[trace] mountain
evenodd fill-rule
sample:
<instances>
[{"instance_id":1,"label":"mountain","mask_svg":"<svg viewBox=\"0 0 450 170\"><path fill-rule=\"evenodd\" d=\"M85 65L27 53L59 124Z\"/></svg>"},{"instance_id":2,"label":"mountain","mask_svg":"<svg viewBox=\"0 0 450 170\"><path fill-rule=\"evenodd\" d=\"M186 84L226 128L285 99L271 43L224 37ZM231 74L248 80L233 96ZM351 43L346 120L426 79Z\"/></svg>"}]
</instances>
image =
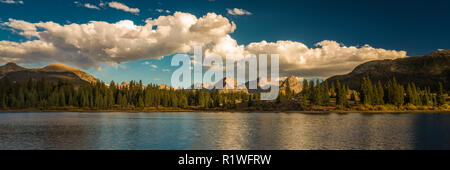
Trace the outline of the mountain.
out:
<instances>
[{"instance_id":1,"label":"mountain","mask_svg":"<svg viewBox=\"0 0 450 170\"><path fill-rule=\"evenodd\" d=\"M13 63L9 63L0 67L0 71L2 75L0 79L6 78L11 81L28 81L30 78L34 80L39 80L44 78L48 81L53 82L57 82L60 80L64 80L72 83L77 85L85 84L95 82L98 80L90 74L84 72L79 69L61 64L52 64L42 68L29 69L18 66Z\"/></svg>"},{"instance_id":2,"label":"mountain","mask_svg":"<svg viewBox=\"0 0 450 170\"><path fill-rule=\"evenodd\" d=\"M430 87L433 89L437 89L438 82L442 82L448 91L450 88L450 50L441 50L424 56L409 57L392 60L377 60L364 63L356 67L350 74L334 76L325 81L334 82L338 80L342 83L347 85L352 89L358 89L361 79L365 76L369 76L373 82L381 81L383 84L395 77L398 82L406 86L409 82L413 82L420 87Z\"/></svg>"},{"instance_id":3,"label":"mountain","mask_svg":"<svg viewBox=\"0 0 450 170\"><path fill-rule=\"evenodd\" d=\"M208 89L213 90L217 88L214 87L223 87L223 89L218 89L221 92L227 93L238 92L243 92L247 93L248 92L244 84L239 84L237 80L236 80L231 77L223 77L223 78L216 82L207 82L196 84L191 85L191 89Z\"/></svg>"},{"instance_id":4,"label":"mountain","mask_svg":"<svg viewBox=\"0 0 450 170\"><path fill-rule=\"evenodd\" d=\"M284 90L291 91L295 93L300 93L302 91L303 87L303 86L298 80L295 76L289 76L286 80L282 81L280 86L280 90Z\"/></svg>"},{"instance_id":5,"label":"mountain","mask_svg":"<svg viewBox=\"0 0 450 170\"><path fill-rule=\"evenodd\" d=\"M228 93L233 92L247 92L247 90L243 85L239 84L237 80L236 80L231 77L224 77L213 85L215 86L213 87L222 87L224 88L219 90L222 92Z\"/></svg>"},{"instance_id":6,"label":"mountain","mask_svg":"<svg viewBox=\"0 0 450 170\"><path fill-rule=\"evenodd\" d=\"M270 86L272 85L279 86L280 90L288 90L297 93L301 92L303 88L303 86L298 80L295 76L291 76L281 81L272 82L270 79L264 78L258 78L257 80L249 81L244 84L239 84L238 81L230 77L224 77L220 80L214 83L210 83L196 84L191 86L192 88L195 87L206 89L209 87L209 89L216 89L213 87L220 86L224 86L222 87L224 88L219 91L227 93L234 92L241 92L250 93L265 92L270 91ZM255 89L250 89L250 83L254 83L253 82L257 84L257 88Z\"/></svg>"},{"instance_id":7,"label":"mountain","mask_svg":"<svg viewBox=\"0 0 450 170\"><path fill-rule=\"evenodd\" d=\"M72 67L62 64L52 64L45 67L38 69L37 70L45 72L55 73L56 72L71 72L75 74L81 79L88 82L96 82L97 80L95 77L85 72L84 72L77 68Z\"/></svg>"},{"instance_id":8,"label":"mountain","mask_svg":"<svg viewBox=\"0 0 450 170\"><path fill-rule=\"evenodd\" d=\"M216 83L208 82L203 82L205 83L200 83L192 85L191 84L191 89L212 89L215 84Z\"/></svg>"},{"instance_id":9,"label":"mountain","mask_svg":"<svg viewBox=\"0 0 450 170\"><path fill-rule=\"evenodd\" d=\"M247 88L249 93L264 92L270 91L270 86L273 85L278 86L282 83L278 82L280 81L272 82L270 79L262 77L257 78L257 80L249 81L245 83L245 87ZM254 83L253 82L257 84L257 89L250 89L250 83Z\"/></svg>"},{"instance_id":10,"label":"mountain","mask_svg":"<svg viewBox=\"0 0 450 170\"><path fill-rule=\"evenodd\" d=\"M16 65L18 64L12 63L11 62L4 65L5 66L0 66L0 79L4 77L7 74L11 72L26 70L26 68Z\"/></svg>"}]
</instances>

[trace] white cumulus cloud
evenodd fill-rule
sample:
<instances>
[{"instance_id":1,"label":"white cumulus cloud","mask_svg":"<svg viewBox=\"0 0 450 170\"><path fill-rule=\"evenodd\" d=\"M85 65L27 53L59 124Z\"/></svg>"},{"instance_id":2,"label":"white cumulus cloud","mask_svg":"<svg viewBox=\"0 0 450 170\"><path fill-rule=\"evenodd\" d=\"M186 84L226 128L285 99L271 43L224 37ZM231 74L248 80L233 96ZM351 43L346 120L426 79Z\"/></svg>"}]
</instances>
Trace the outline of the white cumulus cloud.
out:
<instances>
[{"instance_id":1,"label":"white cumulus cloud","mask_svg":"<svg viewBox=\"0 0 450 170\"><path fill-rule=\"evenodd\" d=\"M9 19L9 21L1 24L25 36L32 37L35 39L33 40L22 42L0 41L0 58L15 58L23 63L36 63L45 61L54 62L61 62L79 66L85 68L95 67L102 63L106 63L111 64L137 60L147 58L154 59L158 59L171 54L182 52L191 52L194 45L203 45L212 42L221 37L225 36L234 31L235 25L226 18L216 14L210 13L200 18L188 13L177 12L169 16L161 16L156 19L147 19L145 25L135 25L133 21L125 20L113 23L98 21L94 21L84 24L78 24L62 25L52 22L46 22L32 23L20 20ZM157 28L153 29L155 25Z\"/></svg>"},{"instance_id":2,"label":"white cumulus cloud","mask_svg":"<svg viewBox=\"0 0 450 170\"><path fill-rule=\"evenodd\" d=\"M252 15L252 13L246 10L242 9L235 8L233 9L226 9L228 14L233 15Z\"/></svg>"},{"instance_id":3,"label":"white cumulus cloud","mask_svg":"<svg viewBox=\"0 0 450 170\"><path fill-rule=\"evenodd\" d=\"M255 54L279 54L280 58L279 62L280 66L280 75L285 76L294 75L309 78L318 77L325 78L334 75L345 74L353 70L359 64L372 60L390 59L406 57L406 52L404 51L386 50L365 45L361 47L351 46L347 46L340 44L335 41L324 40L316 44L316 47L308 47L303 43L291 41L286 41L268 42L264 41L250 44L246 47L246 51Z\"/></svg>"},{"instance_id":4,"label":"white cumulus cloud","mask_svg":"<svg viewBox=\"0 0 450 170\"><path fill-rule=\"evenodd\" d=\"M6 27L23 36L31 39L23 42L0 41L0 62L12 61L24 64L33 64L43 62L55 62L75 65L84 69L96 68L102 64L116 65L119 63L144 59L157 59L176 53L192 53L194 45L201 45L205 56L215 53L223 57L230 56L239 61L249 54L280 54L280 76L319 77L325 78L333 75L348 73L358 65L367 61L382 59L392 59L406 57L406 51L389 50L368 46L346 46L334 41L324 40L311 47L297 41L256 42L245 45L239 44L229 35L235 31L236 25L223 16L214 13L210 13L199 18L189 13L175 12L174 14L146 20L144 25L136 25L133 21L125 20L114 23L99 21L92 21L87 23L62 25L54 22L47 22L31 23L26 21L11 19L7 22L1 23L2 27Z\"/></svg>"},{"instance_id":5,"label":"white cumulus cloud","mask_svg":"<svg viewBox=\"0 0 450 170\"><path fill-rule=\"evenodd\" d=\"M99 10L101 9L95 5L91 5L93 4L86 3L85 5L84 3L84 7L92 9L96 9Z\"/></svg>"},{"instance_id":6,"label":"white cumulus cloud","mask_svg":"<svg viewBox=\"0 0 450 170\"><path fill-rule=\"evenodd\" d=\"M136 14L140 12L141 11L137 8L131 8L124 4L119 2L113 1L114 2L109 2L108 5L109 7L114 8L120 10L122 10L126 12L134 13Z\"/></svg>"},{"instance_id":7,"label":"white cumulus cloud","mask_svg":"<svg viewBox=\"0 0 450 170\"><path fill-rule=\"evenodd\" d=\"M82 3L78 1L74 1L74 4L79 7L83 7L91 9L101 10L100 9L98 6L88 3L82 4Z\"/></svg>"}]
</instances>

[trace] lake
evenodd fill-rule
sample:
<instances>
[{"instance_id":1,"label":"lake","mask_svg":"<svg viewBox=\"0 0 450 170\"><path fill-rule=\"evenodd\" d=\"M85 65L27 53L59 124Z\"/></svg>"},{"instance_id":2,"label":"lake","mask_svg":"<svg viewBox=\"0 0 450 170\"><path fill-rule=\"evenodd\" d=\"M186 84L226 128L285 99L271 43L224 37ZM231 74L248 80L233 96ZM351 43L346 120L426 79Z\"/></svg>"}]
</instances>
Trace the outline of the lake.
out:
<instances>
[{"instance_id":1,"label":"lake","mask_svg":"<svg viewBox=\"0 0 450 170\"><path fill-rule=\"evenodd\" d=\"M269 149L273 150L346 149L450 149L450 114L366 114L352 113L344 114L332 113L328 114L280 113L76 113L68 112L66 113L0 113L0 150L19 149L61 149L65 150L92 149L122 149L126 150L130 149L183 150L187 149L218 150L238 149L263 150Z\"/></svg>"}]
</instances>

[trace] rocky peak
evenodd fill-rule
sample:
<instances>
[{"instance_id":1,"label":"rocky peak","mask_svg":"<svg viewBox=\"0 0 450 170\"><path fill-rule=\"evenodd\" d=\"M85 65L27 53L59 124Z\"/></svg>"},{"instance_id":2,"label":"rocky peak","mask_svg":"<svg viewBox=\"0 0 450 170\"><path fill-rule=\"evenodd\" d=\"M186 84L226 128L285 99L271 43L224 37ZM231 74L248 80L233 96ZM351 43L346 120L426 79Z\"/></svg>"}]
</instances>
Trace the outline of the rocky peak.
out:
<instances>
[{"instance_id":1,"label":"rocky peak","mask_svg":"<svg viewBox=\"0 0 450 170\"><path fill-rule=\"evenodd\" d=\"M6 63L4 66L0 66L0 68L5 69L5 68L14 69L27 69L25 68L20 66L15 63L11 62Z\"/></svg>"},{"instance_id":2,"label":"rocky peak","mask_svg":"<svg viewBox=\"0 0 450 170\"><path fill-rule=\"evenodd\" d=\"M298 79L294 76L289 76L285 81L289 86L294 85L299 83Z\"/></svg>"},{"instance_id":3,"label":"rocky peak","mask_svg":"<svg viewBox=\"0 0 450 170\"><path fill-rule=\"evenodd\" d=\"M11 62L8 62L8 63L2 66L0 66L0 78L7 74L7 73L19 71L26 70L26 68L19 66L15 63Z\"/></svg>"},{"instance_id":4,"label":"rocky peak","mask_svg":"<svg viewBox=\"0 0 450 170\"><path fill-rule=\"evenodd\" d=\"M286 80L282 81L280 88L280 89L285 90L293 91L295 93L300 93L302 91L303 87L302 85L295 76L289 76Z\"/></svg>"},{"instance_id":5,"label":"rocky peak","mask_svg":"<svg viewBox=\"0 0 450 170\"><path fill-rule=\"evenodd\" d=\"M21 67L17 65L18 64L11 62L6 63L4 66L13 67Z\"/></svg>"}]
</instances>

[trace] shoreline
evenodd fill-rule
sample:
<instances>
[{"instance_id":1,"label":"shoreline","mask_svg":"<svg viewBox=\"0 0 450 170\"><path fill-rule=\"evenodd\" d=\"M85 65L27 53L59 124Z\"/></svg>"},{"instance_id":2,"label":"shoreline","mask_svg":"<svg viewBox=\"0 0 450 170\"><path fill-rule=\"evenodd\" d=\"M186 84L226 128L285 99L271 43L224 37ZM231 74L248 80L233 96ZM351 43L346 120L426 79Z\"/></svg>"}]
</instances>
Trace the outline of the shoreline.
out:
<instances>
[{"instance_id":1,"label":"shoreline","mask_svg":"<svg viewBox=\"0 0 450 170\"><path fill-rule=\"evenodd\" d=\"M206 110L184 109L171 109L149 110L144 109L142 110L134 110L126 109L122 110L118 109L112 110L102 110L94 109L96 110L80 109L73 109L69 110L61 109L13 109L9 110L0 110L0 113L30 113L35 112L39 113L50 112L64 112L97 113L103 112L110 113L117 113L121 112L130 113L154 113L158 112L165 113L179 113L183 112L216 113L224 112L233 113L256 113L254 114L261 113L291 113L314 114L331 114L335 113L340 114L385 114L383 113L390 114L450 114L450 111L446 110L374 110L370 111L348 110L322 110L324 111L316 110L295 110L273 111L268 111L260 110L262 111L252 110Z\"/></svg>"}]
</instances>

